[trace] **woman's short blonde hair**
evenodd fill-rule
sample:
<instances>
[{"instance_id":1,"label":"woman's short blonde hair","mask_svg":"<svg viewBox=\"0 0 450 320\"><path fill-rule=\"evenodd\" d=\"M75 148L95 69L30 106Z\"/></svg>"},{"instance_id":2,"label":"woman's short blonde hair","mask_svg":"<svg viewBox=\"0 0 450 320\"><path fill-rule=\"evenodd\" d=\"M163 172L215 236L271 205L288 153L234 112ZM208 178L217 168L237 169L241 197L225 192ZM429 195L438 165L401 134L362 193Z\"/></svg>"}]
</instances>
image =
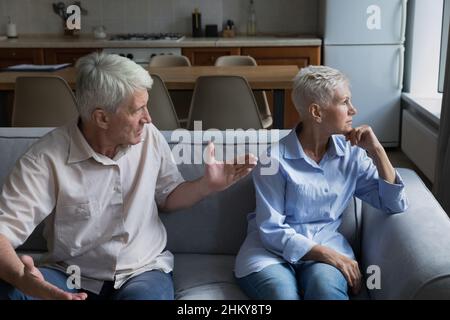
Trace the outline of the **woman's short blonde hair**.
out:
<instances>
[{"instance_id":1,"label":"woman's short blonde hair","mask_svg":"<svg viewBox=\"0 0 450 320\"><path fill-rule=\"evenodd\" d=\"M301 69L294 79L292 95L292 99L295 106L300 115L307 112L307 108L313 103L323 106L327 106L332 103L334 96L334 92L337 87L342 84L349 85L349 79L341 72L328 66L313 66L311 65Z\"/></svg>"}]
</instances>

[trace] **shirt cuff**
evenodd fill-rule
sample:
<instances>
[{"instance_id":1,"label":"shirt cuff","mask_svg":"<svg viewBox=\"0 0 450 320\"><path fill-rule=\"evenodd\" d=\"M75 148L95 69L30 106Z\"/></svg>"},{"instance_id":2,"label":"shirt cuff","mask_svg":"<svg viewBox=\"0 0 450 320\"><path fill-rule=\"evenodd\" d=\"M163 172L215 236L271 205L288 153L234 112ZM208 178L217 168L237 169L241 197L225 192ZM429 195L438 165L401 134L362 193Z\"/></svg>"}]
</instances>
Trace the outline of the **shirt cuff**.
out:
<instances>
[{"instance_id":1,"label":"shirt cuff","mask_svg":"<svg viewBox=\"0 0 450 320\"><path fill-rule=\"evenodd\" d=\"M307 253L311 250L312 247L316 245L316 242L313 241L300 234L296 234L291 237L285 246L283 253L283 258L290 263L295 263L303 257Z\"/></svg>"},{"instance_id":2,"label":"shirt cuff","mask_svg":"<svg viewBox=\"0 0 450 320\"><path fill-rule=\"evenodd\" d=\"M395 171L396 176L395 177L395 183L390 183L383 179L379 178L379 192L383 205L383 207L387 208L390 212L401 212L406 210L407 206L407 201L406 196L404 190L404 183L401 177L397 171Z\"/></svg>"}]
</instances>

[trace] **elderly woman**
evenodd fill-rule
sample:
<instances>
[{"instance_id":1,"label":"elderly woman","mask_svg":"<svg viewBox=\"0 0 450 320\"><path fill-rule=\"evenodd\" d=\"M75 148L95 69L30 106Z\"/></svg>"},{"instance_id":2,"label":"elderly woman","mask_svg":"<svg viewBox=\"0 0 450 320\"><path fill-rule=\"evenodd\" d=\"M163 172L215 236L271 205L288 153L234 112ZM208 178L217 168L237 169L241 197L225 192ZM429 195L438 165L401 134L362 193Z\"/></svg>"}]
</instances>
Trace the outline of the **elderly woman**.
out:
<instances>
[{"instance_id":1,"label":"elderly woman","mask_svg":"<svg viewBox=\"0 0 450 320\"><path fill-rule=\"evenodd\" d=\"M391 164L385 151L370 127L365 125L352 129L352 118L356 113L356 108L352 105L348 79L339 71L325 66L309 66L301 70L295 78L292 96L295 105L303 121L287 136L280 141L276 153L274 146L267 156L280 166L275 174L265 175L262 169L269 159L262 159L253 173L256 195L256 211L248 215L248 234L236 258L235 275L240 286L249 297L255 299L348 299L348 286L355 295L361 287L361 273L351 247L343 235L338 232L344 210L353 196L389 213L397 213L406 210L407 203L402 180Z\"/></svg>"}]
</instances>

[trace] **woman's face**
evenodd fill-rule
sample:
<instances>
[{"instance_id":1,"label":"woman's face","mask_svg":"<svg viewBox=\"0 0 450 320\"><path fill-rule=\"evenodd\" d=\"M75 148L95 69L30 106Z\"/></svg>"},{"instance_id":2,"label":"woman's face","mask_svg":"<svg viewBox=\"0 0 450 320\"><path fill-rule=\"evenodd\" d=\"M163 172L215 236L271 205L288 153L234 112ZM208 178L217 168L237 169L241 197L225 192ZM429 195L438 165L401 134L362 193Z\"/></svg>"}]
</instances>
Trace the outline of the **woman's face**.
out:
<instances>
[{"instance_id":1,"label":"woman's face","mask_svg":"<svg viewBox=\"0 0 450 320\"><path fill-rule=\"evenodd\" d=\"M352 105L351 100L351 93L349 88L347 84L343 83L336 88L334 93L334 97L330 105L322 109L322 122L327 128L330 134L346 134L352 130L352 117L357 113L356 108Z\"/></svg>"}]
</instances>

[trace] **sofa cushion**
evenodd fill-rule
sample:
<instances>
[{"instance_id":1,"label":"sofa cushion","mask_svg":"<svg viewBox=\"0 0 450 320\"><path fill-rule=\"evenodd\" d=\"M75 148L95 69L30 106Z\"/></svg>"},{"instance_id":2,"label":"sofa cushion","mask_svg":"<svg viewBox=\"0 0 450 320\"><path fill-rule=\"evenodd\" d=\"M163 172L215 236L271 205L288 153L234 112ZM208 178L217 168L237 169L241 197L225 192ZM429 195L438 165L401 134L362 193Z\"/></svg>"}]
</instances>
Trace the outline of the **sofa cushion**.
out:
<instances>
[{"instance_id":1,"label":"sofa cushion","mask_svg":"<svg viewBox=\"0 0 450 320\"><path fill-rule=\"evenodd\" d=\"M175 290L175 298L178 300L243 300L248 299L244 293L240 289L235 280L232 272L234 265L235 257L231 255L188 254L175 254L174 282Z\"/></svg>"}]
</instances>

